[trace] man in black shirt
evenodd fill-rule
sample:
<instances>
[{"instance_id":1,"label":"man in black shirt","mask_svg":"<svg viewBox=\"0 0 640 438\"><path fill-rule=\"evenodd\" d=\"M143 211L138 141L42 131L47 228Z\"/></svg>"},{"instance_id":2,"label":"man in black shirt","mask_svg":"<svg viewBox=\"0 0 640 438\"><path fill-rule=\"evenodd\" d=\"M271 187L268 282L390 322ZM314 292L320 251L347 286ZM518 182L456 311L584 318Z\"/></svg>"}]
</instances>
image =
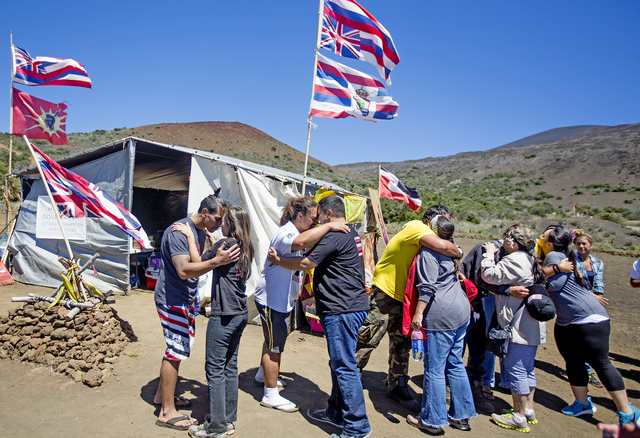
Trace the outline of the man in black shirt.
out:
<instances>
[{"instance_id":1,"label":"man in black shirt","mask_svg":"<svg viewBox=\"0 0 640 438\"><path fill-rule=\"evenodd\" d=\"M269 252L269 261L293 270L308 270L314 268L313 287L317 310L326 337L330 360L332 383L332 390L327 409L310 409L306 412L311 419L332 424L342 429L342 435L332 434L330 438L367 437L372 433L366 413L363 391L355 358L358 331L368 312L369 304L365 286L364 264L360 239L356 231L351 226L350 233L336 232L329 232L312 248L306 257L296 257L282 258L271 248ZM329 196L319 201L319 220L321 224L332 222L346 223L344 201L338 196Z\"/></svg>"}]
</instances>

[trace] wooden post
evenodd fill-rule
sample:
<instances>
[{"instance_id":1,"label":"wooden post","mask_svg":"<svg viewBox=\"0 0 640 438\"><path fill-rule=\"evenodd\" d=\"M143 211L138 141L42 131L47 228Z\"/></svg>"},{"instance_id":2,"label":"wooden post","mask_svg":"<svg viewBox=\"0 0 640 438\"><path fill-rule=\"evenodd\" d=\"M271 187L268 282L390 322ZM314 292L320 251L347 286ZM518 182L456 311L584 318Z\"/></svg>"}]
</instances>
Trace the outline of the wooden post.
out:
<instances>
[{"instance_id":1,"label":"wooden post","mask_svg":"<svg viewBox=\"0 0 640 438\"><path fill-rule=\"evenodd\" d=\"M36 164L48 195L54 212L58 223L65 243L69 254L69 260L73 262L74 256L64 230L61 220L59 211L57 207L57 204L54 199L49 188L48 184L41 167L39 161L36 157L33 148L26 135L23 136L23 137L29 149Z\"/></svg>"}]
</instances>

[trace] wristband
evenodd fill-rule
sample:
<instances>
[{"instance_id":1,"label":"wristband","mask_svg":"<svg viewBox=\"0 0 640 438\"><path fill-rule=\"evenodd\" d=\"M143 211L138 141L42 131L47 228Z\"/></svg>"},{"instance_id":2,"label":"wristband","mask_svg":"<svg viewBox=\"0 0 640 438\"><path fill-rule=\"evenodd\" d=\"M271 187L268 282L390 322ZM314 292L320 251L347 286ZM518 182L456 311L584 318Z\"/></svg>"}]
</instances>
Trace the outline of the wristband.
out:
<instances>
[{"instance_id":1,"label":"wristband","mask_svg":"<svg viewBox=\"0 0 640 438\"><path fill-rule=\"evenodd\" d=\"M553 266L553 270L555 274L559 274L560 273L560 269L558 265L554 265L556 266Z\"/></svg>"}]
</instances>

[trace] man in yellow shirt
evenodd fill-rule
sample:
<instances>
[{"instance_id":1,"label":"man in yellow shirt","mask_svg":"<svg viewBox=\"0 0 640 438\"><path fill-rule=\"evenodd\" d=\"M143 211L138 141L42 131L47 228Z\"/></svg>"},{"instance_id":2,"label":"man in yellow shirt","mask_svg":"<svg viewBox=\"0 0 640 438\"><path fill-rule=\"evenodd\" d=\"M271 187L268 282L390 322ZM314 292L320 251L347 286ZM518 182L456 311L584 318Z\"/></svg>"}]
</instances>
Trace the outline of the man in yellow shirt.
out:
<instances>
[{"instance_id":1,"label":"man in yellow shirt","mask_svg":"<svg viewBox=\"0 0 640 438\"><path fill-rule=\"evenodd\" d=\"M361 371L367 364L372 351L378 346L385 333L389 333L389 368L387 380L389 397L397 401L408 410L419 411L421 406L408 392L408 369L411 346L411 338L402 334L402 322L404 295L409 269L420 248L424 246L449 257L461 258L461 250L451 242L439 238L432 230L429 224L438 214L450 218L450 213L446 206L435 205L428 208L421 219L408 222L401 231L390 240L381 258L375 268L370 295L370 311L359 331L356 352L358 367Z\"/></svg>"}]
</instances>

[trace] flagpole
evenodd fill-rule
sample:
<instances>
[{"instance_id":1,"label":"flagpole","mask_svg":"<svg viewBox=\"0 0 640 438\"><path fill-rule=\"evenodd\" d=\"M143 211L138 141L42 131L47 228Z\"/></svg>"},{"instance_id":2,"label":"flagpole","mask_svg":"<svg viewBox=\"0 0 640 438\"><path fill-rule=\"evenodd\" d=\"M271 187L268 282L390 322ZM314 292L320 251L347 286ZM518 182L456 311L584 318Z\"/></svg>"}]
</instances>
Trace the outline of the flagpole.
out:
<instances>
[{"instance_id":1,"label":"flagpole","mask_svg":"<svg viewBox=\"0 0 640 438\"><path fill-rule=\"evenodd\" d=\"M11 76L10 99L10 132L9 130L10 136L10 150L8 170L8 174L12 173L11 172L12 164L12 145L13 123L13 75L15 60L13 54L12 32L10 30L10 44L12 55L11 66Z\"/></svg>"},{"instance_id":2,"label":"flagpole","mask_svg":"<svg viewBox=\"0 0 640 438\"><path fill-rule=\"evenodd\" d=\"M11 75L10 98L10 121L9 132L10 150L7 176L5 176L5 189L4 193L6 205L5 220L5 224L8 225L10 212L10 206L8 185L9 181L8 175L11 174L12 162L12 155L13 121L13 73L15 60L13 54L12 31L10 31L10 36L11 58L12 56L11 65Z\"/></svg>"},{"instance_id":3,"label":"flagpole","mask_svg":"<svg viewBox=\"0 0 640 438\"><path fill-rule=\"evenodd\" d=\"M308 128L305 159L303 176L302 195L304 196L305 192L309 152L310 134L312 123L311 108L311 104L313 100L315 89L315 81L318 58L318 52L320 43L322 23L324 0L319 0L318 22L317 29L317 36L314 57L312 88L311 98L308 116Z\"/></svg>"},{"instance_id":4,"label":"flagpole","mask_svg":"<svg viewBox=\"0 0 640 438\"><path fill-rule=\"evenodd\" d=\"M33 148L26 135L22 135L36 164L43 182L51 203L54 212L60 228L61 232L69 254L69 260L73 262L74 256L64 230L61 220L60 214L58 209L57 204L54 199L49 188L47 181L41 168L40 161L36 157Z\"/></svg>"}]
</instances>

